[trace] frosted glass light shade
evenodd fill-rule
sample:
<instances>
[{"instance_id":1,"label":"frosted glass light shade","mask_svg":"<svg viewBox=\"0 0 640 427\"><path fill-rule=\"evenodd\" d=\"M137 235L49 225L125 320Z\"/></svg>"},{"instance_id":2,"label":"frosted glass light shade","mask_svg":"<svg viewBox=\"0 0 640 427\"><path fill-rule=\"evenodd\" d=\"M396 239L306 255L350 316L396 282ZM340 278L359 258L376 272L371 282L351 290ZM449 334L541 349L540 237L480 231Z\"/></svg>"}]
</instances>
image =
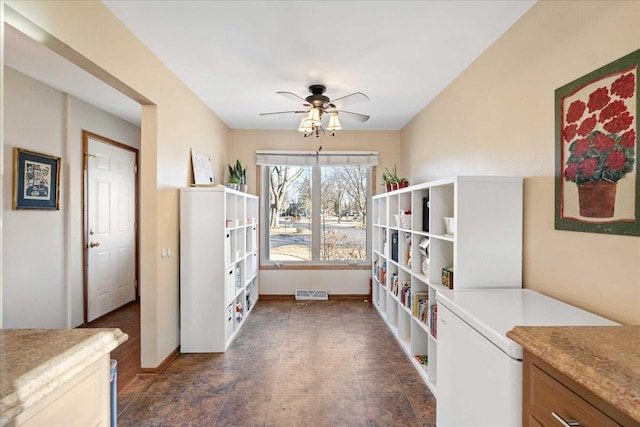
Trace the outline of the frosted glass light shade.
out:
<instances>
[{"instance_id":1,"label":"frosted glass light shade","mask_svg":"<svg viewBox=\"0 0 640 427\"><path fill-rule=\"evenodd\" d=\"M318 108L312 107L309 112L308 116L306 118L307 123L312 126L320 126L321 124L320 115L320 111Z\"/></svg>"},{"instance_id":2,"label":"frosted glass light shade","mask_svg":"<svg viewBox=\"0 0 640 427\"><path fill-rule=\"evenodd\" d=\"M311 133L313 130L312 126L309 122L306 116L301 121L300 125L298 129L300 132L307 133Z\"/></svg>"},{"instance_id":3,"label":"frosted glass light shade","mask_svg":"<svg viewBox=\"0 0 640 427\"><path fill-rule=\"evenodd\" d=\"M336 112L331 112L330 115L329 123L327 129L329 131L341 130L342 128L338 118L338 113Z\"/></svg>"}]
</instances>

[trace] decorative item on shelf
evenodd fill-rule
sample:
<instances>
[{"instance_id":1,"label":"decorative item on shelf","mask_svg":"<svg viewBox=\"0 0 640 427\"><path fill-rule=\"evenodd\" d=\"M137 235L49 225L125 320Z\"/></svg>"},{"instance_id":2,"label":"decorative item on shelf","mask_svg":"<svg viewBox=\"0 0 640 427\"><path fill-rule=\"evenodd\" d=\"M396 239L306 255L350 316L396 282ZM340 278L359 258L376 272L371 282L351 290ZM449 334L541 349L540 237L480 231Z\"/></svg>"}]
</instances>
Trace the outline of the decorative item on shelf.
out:
<instances>
[{"instance_id":1,"label":"decorative item on shelf","mask_svg":"<svg viewBox=\"0 0 640 427\"><path fill-rule=\"evenodd\" d=\"M400 217L401 226L402 228L410 230L412 227L412 214L410 209L403 211Z\"/></svg>"},{"instance_id":2,"label":"decorative item on shelf","mask_svg":"<svg viewBox=\"0 0 640 427\"><path fill-rule=\"evenodd\" d=\"M237 323L241 323L243 319L243 314L242 305L240 304L236 304L235 308L236 314L236 319Z\"/></svg>"},{"instance_id":3,"label":"decorative item on shelf","mask_svg":"<svg viewBox=\"0 0 640 427\"><path fill-rule=\"evenodd\" d=\"M246 168L243 168L239 160L237 160L235 166L228 165L229 175L229 184L234 184L234 189L244 192L248 191L246 180Z\"/></svg>"},{"instance_id":4,"label":"decorative item on shelf","mask_svg":"<svg viewBox=\"0 0 640 427\"><path fill-rule=\"evenodd\" d=\"M419 364L427 366L428 364L428 356L426 355L415 355L415 357Z\"/></svg>"},{"instance_id":5,"label":"decorative item on shelf","mask_svg":"<svg viewBox=\"0 0 640 427\"><path fill-rule=\"evenodd\" d=\"M398 178L396 174L396 167L394 164L393 172L386 168L382 175L383 183L385 187L387 192L393 191L393 190L397 189Z\"/></svg>"},{"instance_id":6,"label":"decorative item on shelf","mask_svg":"<svg viewBox=\"0 0 640 427\"><path fill-rule=\"evenodd\" d=\"M444 267L442 271L442 283L443 285L448 287L453 290L454 278L454 267Z\"/></svg>"},{"instance_id":7,"label":"decorative item on shelf","mask_svg":"<svg viewBox=\"0 0 640 427\"><path fill-rule=\"evenodd\" d=\"M398 182L397 184L399 189L405 188L409 186L409 182L407 178L398 178Z\"/></svg>"},{"instance_id":8,"label":"decorative item on shelf","mask_svg":"<svg viewBox=\"0 0 640 427\"><path fill-rule=\"evenodd\" d=\"M446 235L449 236L454 236L456 231L456 219L453 217L444 217L445 231Z\"/></svg>"},{"instance_id":9,"label":"decorative item on shelf","mask_svg":"<svg viewBox=\"0 0 640 427\"><path fill-rule=\"evenodd\" d=\"M239 190L240 181L238 177L233 176L231 177L230 177L227 184L225 185L229 188L233 190Z\"/></svg>"},{"instance_id":10,"label":"decorative item on shelf","mask_svg":"<svg viewBox=\"0 0 640 427\"><path fill-rule=\"evenodd\" d=\"M640 184L637 150L639 140L638 123L638 83L640 63L639 49L555 90L556 142L556 190L555 229L629 235L640 235L640 204L638 188Z\"/></svg>"}]
</instances>

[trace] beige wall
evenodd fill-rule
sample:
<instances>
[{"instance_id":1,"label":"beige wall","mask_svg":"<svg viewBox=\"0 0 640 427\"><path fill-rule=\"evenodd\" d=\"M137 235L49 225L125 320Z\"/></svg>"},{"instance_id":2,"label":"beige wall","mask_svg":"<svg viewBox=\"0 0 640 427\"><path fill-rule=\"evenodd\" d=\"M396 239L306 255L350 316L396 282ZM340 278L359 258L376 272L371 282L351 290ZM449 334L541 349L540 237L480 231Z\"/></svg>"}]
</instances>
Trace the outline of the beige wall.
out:
<instances>
[{"instance_id":1,"label":"beige wall","mask_svg":"<svg viewBox=\"0 0 640 427\"><path fill-rule=\"evenodd\" d=\"M247 166L249 190L251 194L259 194L256 188L256 179L255 154L257 150L283 150L316 151L321 145L323 151L377 151L379 155L379 165L377 169L377 184L382 183L381 174L385 167L391 168L400 162L400 131L341 131L334 137L326 136L305 138L296 130L277 131L273 130L233 130L232 135L232 160L239 159L243 165ZM317 289L328 289L330 294L368 294L370 270L340 270L336 271L316 270L260 270L260 294L293 294L296 288ZM375 193L384 191L380 185L376 185ZM399 168L397 173L402 174L406 172ZM294 120L291 126L296 126Z\"/></svg>"},{"instance_id":2,"label":"beige wall","mask_svg":"<svg viewBox=\"0 0 640 427\"><path fill-rule=\"evenodd\" d=\"M457 174L523 175L525 179L524 222L524 286L544 293L618 321L640 325L640 237L633 237L562 231L554 230L554 90L640 47L640 1L541 1L536 4L457 79L402 130L403 157L413 181L431 180Z\"/></svg>"},{"instance_id":3,"label":"beige wall","mask_svg":"<svg viewBox=\"0 0 640 427\"><path fill-rule=\"evenodd\" d=\"M192 147L214 158L214 176L218 182L222 179L229 152L231 136L230 129L194 94L172 73L99 1L39 1L35 2L7 1L5 3L40 28L57 38L95 66L150 101L142 110L141 143L141 197L140 288L142 303L142 367L157 367L179 344L179 257L160 259L161 248L171 248L177 253L179 237L178 228L178 189L191 183L190 148Z\"/></svg>"}]
</instances>

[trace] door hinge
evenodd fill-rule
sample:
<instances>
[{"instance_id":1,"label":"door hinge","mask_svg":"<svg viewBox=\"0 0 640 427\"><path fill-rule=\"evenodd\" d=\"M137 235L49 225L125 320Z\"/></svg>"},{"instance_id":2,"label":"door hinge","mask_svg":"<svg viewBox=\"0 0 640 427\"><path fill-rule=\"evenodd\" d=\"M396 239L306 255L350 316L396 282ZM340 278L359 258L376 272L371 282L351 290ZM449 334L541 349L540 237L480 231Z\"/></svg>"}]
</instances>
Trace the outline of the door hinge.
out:
<instances>
[{"instance_id":1,"label":"door hinge","mask_svg":"<svg viewBox=\"0 0 640 427\"><path fill-rule=\"evenodd\" d=\"M138 231L138 227L137 222L134 222L134 231Z\"/></svg>"},{"instance_id":2,"label":"door hinge","mask_svg":"<svg viewBox=\"0 0 640 427\"><path fill-rule=\"evenodd\" d=\"M134 288L138 288L138 281L136 280L134 280Z\"/></svg>"},{"instance_id":3,"label":"door hinge","mask_svg":"<svg viewBox=\"0 0 640 427\"><path fill-rule=\"evenodd\" d=\"M138 169L137 164L134 164L134 174L137 174L138 173Z\"/></svg>"}]
</instances>

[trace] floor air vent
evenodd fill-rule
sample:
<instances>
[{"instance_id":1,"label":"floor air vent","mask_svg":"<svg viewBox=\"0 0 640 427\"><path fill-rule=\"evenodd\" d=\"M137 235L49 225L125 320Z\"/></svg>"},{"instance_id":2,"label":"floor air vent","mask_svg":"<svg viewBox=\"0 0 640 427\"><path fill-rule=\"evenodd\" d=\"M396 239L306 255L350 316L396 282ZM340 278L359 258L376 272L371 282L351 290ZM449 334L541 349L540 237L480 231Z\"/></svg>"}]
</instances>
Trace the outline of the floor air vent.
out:
<instances>
[{"instance_id":1,"label":"floor air vent","mask_svg":"<svg viewBox=\"0 0 640 427\"><path fill-rule=\"evenodd\" d=\"M295 289L295 300L328 300L328 290L315 290L299 289Z\"/></svg>"}]
</instances>

